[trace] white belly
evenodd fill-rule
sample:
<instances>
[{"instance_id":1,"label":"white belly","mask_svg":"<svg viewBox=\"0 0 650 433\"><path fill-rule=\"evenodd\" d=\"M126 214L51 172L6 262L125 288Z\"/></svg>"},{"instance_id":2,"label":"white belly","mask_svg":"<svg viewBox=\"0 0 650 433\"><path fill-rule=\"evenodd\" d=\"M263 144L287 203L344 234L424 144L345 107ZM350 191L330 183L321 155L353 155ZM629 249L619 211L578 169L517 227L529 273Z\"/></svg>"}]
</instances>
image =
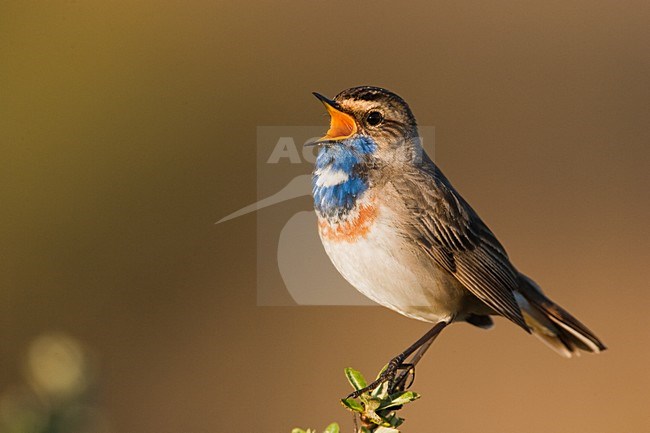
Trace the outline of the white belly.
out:
<instances>
[{"instance_id":1,"label":"white belly","mask_svg":"<svg viewBox=\"0 0 650 433\"><path fill-rule=\"evenodd\" d=\"M379 207L376 218L363 235L351 240L335 240L319 231L325 249L333 264L346 280L367 297L406 316L430 322L449 320L453 317L461 301L462 294L452 277L446 274L430 259L405 240L390 223L392 216L389 209Z\"/></svg>"}]
</instances>

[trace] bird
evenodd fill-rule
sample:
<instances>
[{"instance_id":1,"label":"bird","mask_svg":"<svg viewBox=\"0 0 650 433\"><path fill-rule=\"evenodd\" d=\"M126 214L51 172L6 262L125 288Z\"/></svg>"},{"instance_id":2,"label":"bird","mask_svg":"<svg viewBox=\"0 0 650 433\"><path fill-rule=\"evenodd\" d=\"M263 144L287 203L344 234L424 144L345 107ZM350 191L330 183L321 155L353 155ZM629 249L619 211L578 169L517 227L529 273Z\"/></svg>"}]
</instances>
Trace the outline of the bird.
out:
<instances>
[{"instance_id":1,"label":"bird","mask_svg":"<svg viewBox=\"0 0 650 433\"><path fill-rule=\"evenodd\" d=\"M573 357L581 351L598 353L607 349L600 339L576 318L545 295L539 285L513 265L504 247L467 201L463 198L423 149L416 120L408 104L397 94L380 87L360 86L341 91L333 100L314 92L314 96L323 103L330 117L329 129L324 136L304 144L318 148L312 179L312 192L319 234L323 246L335 268L356 289L375 302L408 317L433 324L432 328L412 345L390 361L376 381L349 396L356 397L388 380L394 386L404 386L404 374L397 376L398 371L412 368L440 332L450 324L463 321L483 329L493 327L492 316L503 316L526 332L534 335L563 357ZM412 355L411 363L404 362Z\"/></svg>"}]
</instances>

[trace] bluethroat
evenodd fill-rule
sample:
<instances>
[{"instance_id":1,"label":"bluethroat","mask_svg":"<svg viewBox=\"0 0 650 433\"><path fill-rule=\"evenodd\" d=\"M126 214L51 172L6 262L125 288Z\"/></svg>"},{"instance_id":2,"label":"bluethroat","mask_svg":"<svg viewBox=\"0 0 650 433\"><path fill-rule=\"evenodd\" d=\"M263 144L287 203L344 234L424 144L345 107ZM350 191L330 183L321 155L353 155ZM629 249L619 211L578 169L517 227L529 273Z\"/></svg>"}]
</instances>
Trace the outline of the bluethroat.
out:
<instances>
[{"instance_id":1,"label":"bluethroat","mask_svg":"<svg viewBox=\"0 0 650 433\"><path fill-rule=\"evenodd\" d=\"M481 328L493 326L492 315L501 315L538 338L562 356L571 357L580 351L599 352L607 348L587 327L546 296L535 282L514 267L501 243L423 150L415 118L406 102L396 94L378 87L363 86L344 90L332 100L314 92L330 114L330 126L325 136L308 144L318 146L318 154L312 180L314 205L318 220L318 231L325 250L335 267L350 284L370 299L405 316L434 324L430 330L411 346L390 361L381 376L368 390L389 379L392 389L405 387L406 370L410 371L443 328L452 323L464 321ZM358 397L364 390L351 394Z\"/></svg>"}]
</instances>

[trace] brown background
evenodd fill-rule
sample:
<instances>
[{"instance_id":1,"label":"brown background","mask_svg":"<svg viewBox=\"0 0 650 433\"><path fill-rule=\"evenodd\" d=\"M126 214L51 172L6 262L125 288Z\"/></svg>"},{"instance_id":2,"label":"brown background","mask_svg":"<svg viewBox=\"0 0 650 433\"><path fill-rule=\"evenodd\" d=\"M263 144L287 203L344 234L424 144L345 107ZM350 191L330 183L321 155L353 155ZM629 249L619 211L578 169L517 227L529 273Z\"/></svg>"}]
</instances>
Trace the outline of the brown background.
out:
<instances>
[{"instance_id":1,"label":"brown background","mask_svg":"<svg viewBox=\"0 0 650 433\"><path fill-rule=\"evenodd\" d=\"M553 297L595 329L611 349L606 354L565 361L502 319L490 333L459 324L446 331L420 366L415 388L425 396L405 411L407 432L650 432L648 291L648 166L650 162L650 9L645 1L427 2L407 5L385 2L110 2L7 2L0 9L0 257L0 391L20 380L21 364L28 341L46 330L60 330L76 337L96 354L101 374L101 401L114 432L287 432L295 425L321 427L335 419L348 429L351 420L336 400L348 391L341 371L348 364L369 373L426 330L426 325L376 307L257 307L255 299L255 215L217 226L212 222L256 199L255 141L257 125L325 125L322 109L309 94L316 90L331 96L352 85L373 84L393 89L409 101L421 124L436 126L436 160L501 239L519 268L534 276Z\"/></svg>"}]
</instances>

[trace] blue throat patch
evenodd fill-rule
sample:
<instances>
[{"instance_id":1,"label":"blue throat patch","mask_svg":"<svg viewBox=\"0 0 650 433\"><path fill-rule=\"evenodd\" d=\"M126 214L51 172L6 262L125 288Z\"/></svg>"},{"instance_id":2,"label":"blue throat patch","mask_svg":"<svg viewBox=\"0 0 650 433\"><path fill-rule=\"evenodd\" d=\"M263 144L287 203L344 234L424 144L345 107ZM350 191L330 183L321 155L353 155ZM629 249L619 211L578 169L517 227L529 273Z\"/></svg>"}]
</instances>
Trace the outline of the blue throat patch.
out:
<instances>
[{"instance_id":1,"label":"blue throat patch","mask_svg":"<svg viewBox=\"0 0 650 433\"><path fill-rule=\"evenodd\" d=\"M317 158L312 182L314 202L314 207L321 216L330 217L339 217L345 214L355 207L356 201L368 188L368 182L367 175L363 169L368 160L368 155L375 151L377 145L367 136L357 136L352 139L343 141L339 144L324 146L320 148ZM316 173L327 169L336 172L340 171L347 175L347 180L336 185L318 186L320 176Z\"/></svg>"}]
</instances>

